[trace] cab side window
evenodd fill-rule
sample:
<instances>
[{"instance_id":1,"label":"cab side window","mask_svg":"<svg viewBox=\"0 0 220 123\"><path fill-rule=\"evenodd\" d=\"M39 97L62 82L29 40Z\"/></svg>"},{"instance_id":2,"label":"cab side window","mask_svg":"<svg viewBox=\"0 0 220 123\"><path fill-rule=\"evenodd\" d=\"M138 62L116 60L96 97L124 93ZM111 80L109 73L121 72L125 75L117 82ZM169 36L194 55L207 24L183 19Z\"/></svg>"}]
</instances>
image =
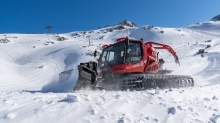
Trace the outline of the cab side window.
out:
<instances>
[{"instance_id":1,"label":"cab side window","mask_svg":"<svg viewBox=\"0 0 220 123\"><path fill-rule=\"evenodd\" d=\"M128 47L128 51L129 63L130 61L133 65L134 64L138 62L142 59L141 44L139 43L134 42L130 42L130 43Z\"/></svg>"}]
</instances>

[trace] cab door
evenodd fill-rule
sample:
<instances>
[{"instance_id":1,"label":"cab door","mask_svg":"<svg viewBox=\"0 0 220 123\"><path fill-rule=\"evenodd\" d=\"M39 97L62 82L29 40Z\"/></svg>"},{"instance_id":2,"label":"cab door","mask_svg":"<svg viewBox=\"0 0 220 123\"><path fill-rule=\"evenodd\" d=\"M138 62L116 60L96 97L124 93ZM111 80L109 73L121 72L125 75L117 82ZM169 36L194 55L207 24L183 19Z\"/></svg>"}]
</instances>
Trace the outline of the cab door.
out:
<instances>
[{"instance_id":1,"label":"cab door","mask_svg":"<svg viewBox=\"0 0 220 123\"><path fill-rule=\"evenodd\" d=\"M126 68L128 73L143 72L144 68L144 66L142 62L143 54L142 47L142 43L140 42L130 42L127 50L126 63Z\"/></svg>"}]
</instances>

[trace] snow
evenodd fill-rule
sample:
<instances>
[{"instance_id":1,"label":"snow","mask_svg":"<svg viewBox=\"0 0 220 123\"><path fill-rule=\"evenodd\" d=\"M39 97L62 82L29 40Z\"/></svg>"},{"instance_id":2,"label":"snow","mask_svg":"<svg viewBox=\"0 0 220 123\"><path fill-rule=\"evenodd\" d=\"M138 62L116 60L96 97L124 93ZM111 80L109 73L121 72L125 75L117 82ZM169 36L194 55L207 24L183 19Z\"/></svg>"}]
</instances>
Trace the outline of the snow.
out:
<instances>
[{"instance_id":1,"label":"snow","mask_svg":"<svg viewBox=\"0 0 220 123\"><path fill-rule=\"evenodd\" d=\"M118 30L114 29L112 32L108 31L108 27L96 30L81 32L72 32L58 35L52 34L0 34L0 39L7 39L11 42L4 43L0 43L0 76L0 122L4 122L8 123L15 122L30 122L34 123L43 122L63 122L86 123L95 123L99 122L108 123L173 123L182 122L187 123L191 122L196 123L220 123L220 96L219 92L220 86L220 21L207 21L180 28L153 27L147 30L148 26L138 27L131 27L125 26L127 29ZM126 36L137 39L143 38L146 41L151 41L168 44L174 49L179 57L180 65L175 64L174 60L169 53L160 51L159 56L165 58L165 68L174 70L174 74L179 75L189 75L193 77L195 82L195 87L183 88L173 88L161 90L129 91L95 91L85 90L73 92L72 88L77 80L78 74L77 65L81 62L95 60L91 54L96 49L100 49L100 45L114 43L115 39ZM73 74L66 77L64 81L60 81L59 74L68 70ZM199 49L206 49L203 55L197 53ZM58 41L58 36L68 38L64 41ZM89 40L92 42L89 47ZM212 46L207 48L207 45Z\"/></svg>"}]
</instances>

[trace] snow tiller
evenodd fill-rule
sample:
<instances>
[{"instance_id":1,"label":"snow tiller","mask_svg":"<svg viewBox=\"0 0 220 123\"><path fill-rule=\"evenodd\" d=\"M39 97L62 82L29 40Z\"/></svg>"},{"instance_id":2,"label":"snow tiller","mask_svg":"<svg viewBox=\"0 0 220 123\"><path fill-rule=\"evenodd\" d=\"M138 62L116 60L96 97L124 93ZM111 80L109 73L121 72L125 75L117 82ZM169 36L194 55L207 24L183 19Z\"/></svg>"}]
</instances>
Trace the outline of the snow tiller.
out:
<instances>
[{"instance_id":1,"label":"snow tiller","mask_svg":"<svg viewBox=\"0 0 220 123\"><path fill-rule=\"evenodd\" d=\"M180 64L178 57L175 52L171 47L167 45L154 42L148 42L144 43L143 40L138 40L130 39L127 37L117 39L115 43L110 45L103 45L103 50L98 60L98 62L92 61L84 63L80 63L78 66L79 74L78 80L72 90L80 90L83 88L113 90L142 90L152 88L170 88L189 87L194 85L193 77L182 75L168 75L173 71L163 69L164 60L158 58L158 53L155 49L164 49L168 51L172 54L177 64ZM97 53L95 50L94 54L95 58Z\"/></svg>"}]
</instances>

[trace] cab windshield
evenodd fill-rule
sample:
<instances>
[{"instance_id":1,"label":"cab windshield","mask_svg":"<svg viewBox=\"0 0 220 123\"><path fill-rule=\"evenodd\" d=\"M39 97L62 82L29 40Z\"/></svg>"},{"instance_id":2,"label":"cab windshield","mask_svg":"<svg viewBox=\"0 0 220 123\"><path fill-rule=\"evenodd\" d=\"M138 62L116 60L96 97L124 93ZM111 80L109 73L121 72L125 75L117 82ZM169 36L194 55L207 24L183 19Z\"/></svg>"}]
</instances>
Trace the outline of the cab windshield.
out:
<instances>
[{"instance_id":1,"label":"cab windshield","mask_svg":"<svg viewBox=\"0 0 220 123\"><path fill-rule=\"evenodd\" d=\"M129 62L133 64L134 64L140 61L142 57L141 44L142 43L136 42L130 42L127 50L126 57L125 54L125 44L124 42L120 42L122 43L112 45L105 49L103 51L101 55L99 60L99 64L98 64L100 68L109 67L125 63L125 62Z\"/></svg>"},{"instance_id":2,"label":"cab windshield","mask_svg":"<svg viewBox=\"0 0 220 123\"><path fill-rule=\"evenodd\" d=\"M124 43L120 43L115 45L114 45L107 48L103 50L103 51L100 57L99 61L99 65L102 69L102 67L106 67L111 66L109 67L116 65L125 63L124 62L124 51L125 47Z\"/></svg>"}]
</instances>

